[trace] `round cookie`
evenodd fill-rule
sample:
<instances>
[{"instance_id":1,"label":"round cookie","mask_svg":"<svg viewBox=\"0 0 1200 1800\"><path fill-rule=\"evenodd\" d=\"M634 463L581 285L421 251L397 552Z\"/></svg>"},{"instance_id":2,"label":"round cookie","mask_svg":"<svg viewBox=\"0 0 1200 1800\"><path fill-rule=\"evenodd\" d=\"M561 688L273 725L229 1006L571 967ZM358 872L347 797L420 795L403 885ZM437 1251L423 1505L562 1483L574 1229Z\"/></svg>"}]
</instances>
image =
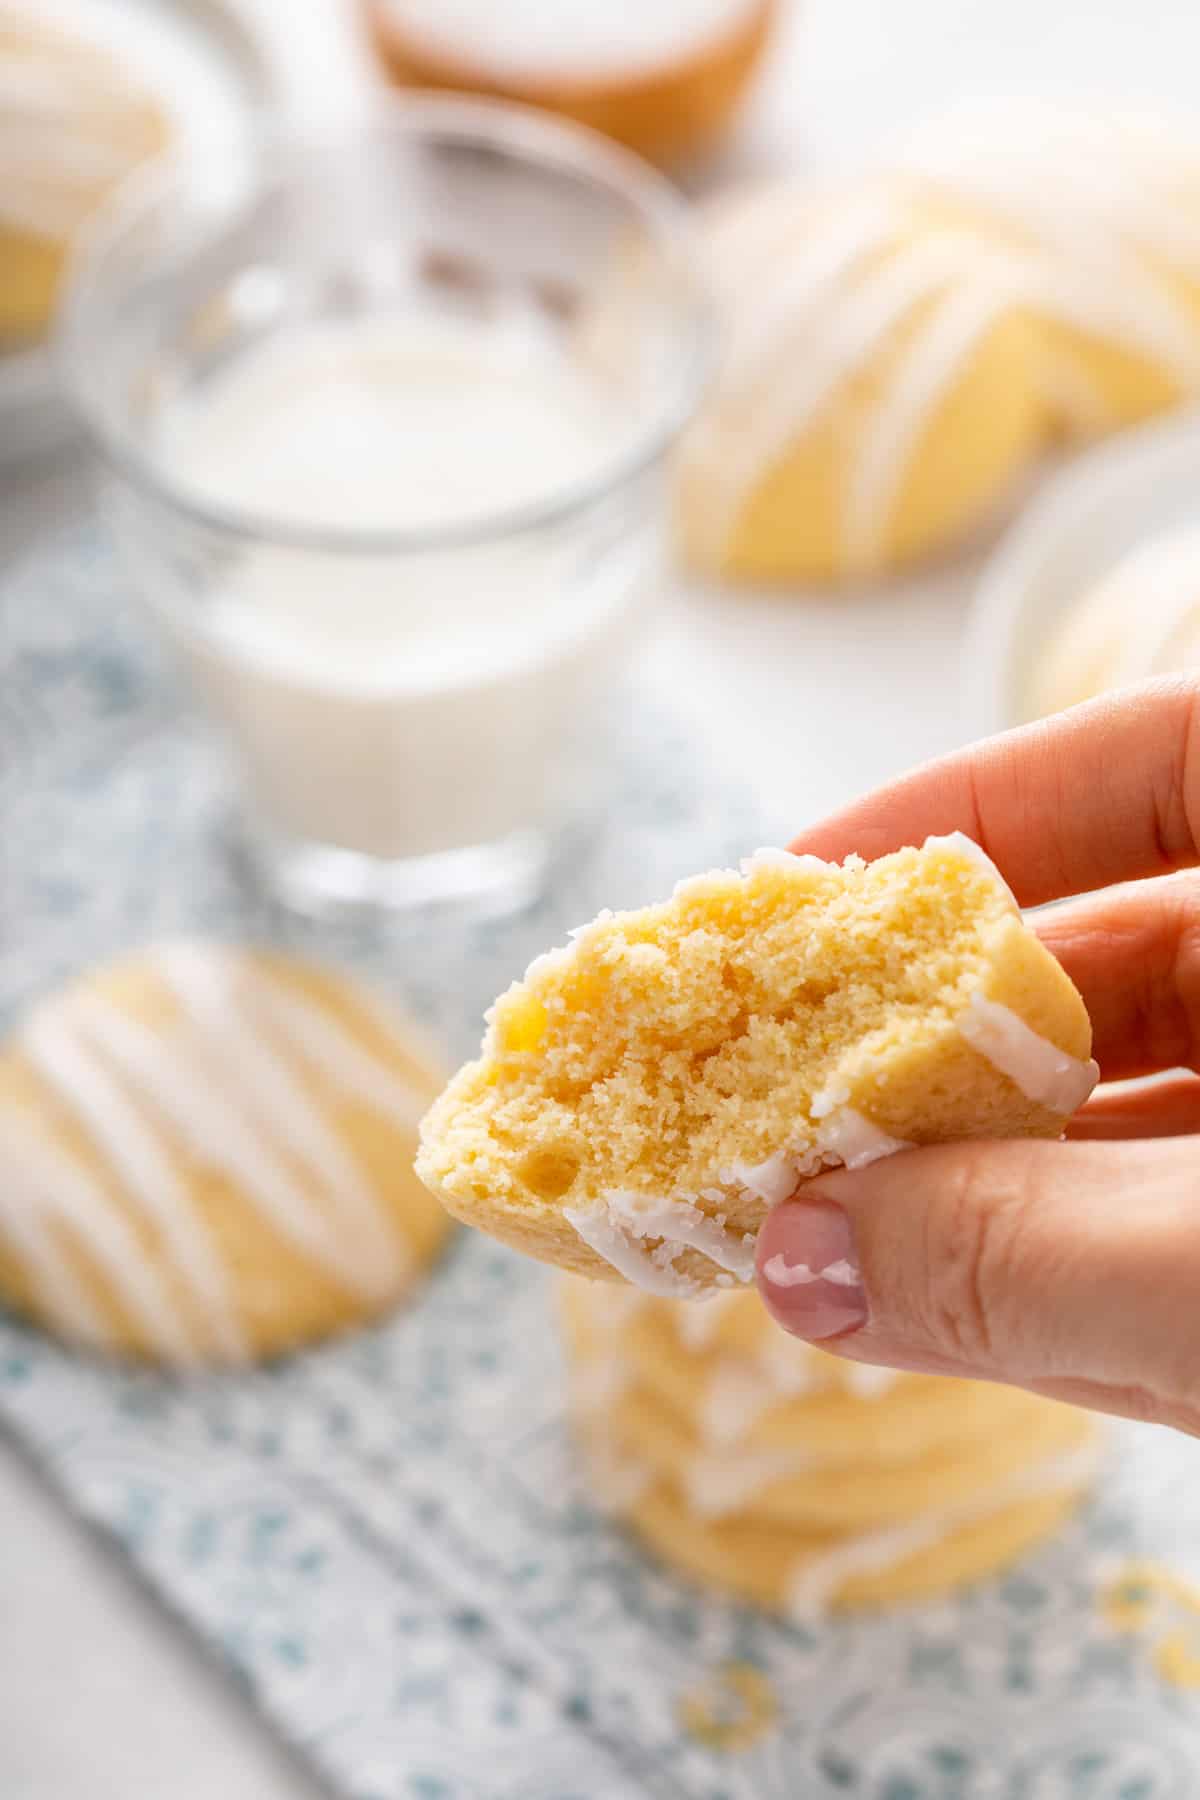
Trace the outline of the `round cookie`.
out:
<instances>
[{"instance_id":1,"label":"round cookie","mask_svg":"<svg viewBox=\"0 0 1200 1800\"><path fill-rule=\"evenodd\" d=\"M825 582L888 572L961 540L1006 499L1037 449L1043 426L1037 335L1025 309L1026 259L914 198L898 184L872 181L818 195L798 184L774 184L718 205L706 233L707 263L725 328L723 353L701 410L681 449L675 493L677 531L685 561L702 573L753 583Z\"/></svg>"},{"instance_id":2,"label":"round cookie","mask_svg":"<svg viewBox=\"0 0 1200 1800\"><path fill-rule=\"evenodd\" d=\"M983 227L1028 256L1030 307L1043 341L1042 389L1050 420L1059 431L1088 437L1143 419L1200 392L1200 231L1195 223L1200 202L1200 136L1192 124L1126 105L1117 107L1024 96L971 101L923 125L899 151L898 167L944 200L952 197L972 227Z\"/></svg>"},{"instance_id":3,"label":"round cookie","mask_svg":"<svg viewBox=\"0 0 1200 1800\"><path fill-rule=\"evenodd\" d=\"M599 919L577 932L567 948L538 959L492 1009L481 1057L459 1071L424 1120L417 1172L452 1213L542 1260L679 1298L752 1279L757 1230L770 1208L823 1166L855 1166L916 1144L984 1136L1055 1136L1096 1082L1086 1010L1071 982L1024 921L1001 877L970 841L957 835L863 864L761 851L741 867L685 880L666 903Z\"/></svg>"},{"instance_id":4,"label":"round cookie","mask_svg":"<svg viewBox=\"0 0 1200 1800\"><path fill-rule=\"evenodd\" d=\"M679 0L647 7L615 7L607 0L556 0L554 7L496 7L491 0L440 0L435 8L419 0L366 0L365 9L371 40L389 77L402 86L463 91L531 105L571 118L662 164L678 163L711 149L725 132L768 43L778 0Z\"/></svg>"},{"instance_id":5,"label":"round cookie","mask_svg":"<svg viewBox=\"0 0 1200 1800\"><path fill-rule=\"evenodd\" d=\"M1121 558L1105 576L1067 611L1049 638L1031 678L1029 697L1031 715L1042 716L1126 684L1200 665L1200 528L1188 525L1141 543Z\"/></svg>"},{"instance_id":6,"label":"round cookie","mask_svg":"<svg viewBox=\"0 0 1200 1800\"><path fill-rule=\"evenodd\" d=\"M33 1008L0 1055L0 1301L77 1344L172 1364L237 1362L278 1353L379 1315L397 1301L445 1241L449 1221L411 1172L418 1118L438 1084L437 1069L404 1028L347 979L277 954L181 942L152 948L94 973Z\"/></svg>"},{"instance_id":7,"label":"round cookie","mask_svg":"<svg viewBox=\"0 0 1200 1800\"><path fill-rule=\"evenodd\" d=\"M622 1515L638 1537L664 1561L705 1585L799 1620L814 1620L827 1611L866 1610L931 1599L995 1574L1052 1533L1071 1515L1094 1472L1095 1456L1082 1428L1077 1447L1029 1474L1027 1495L990 1502L990 1510L966 1514L962 1519L935 1516L850 1539L834 1533L803 1533L741 1520L716 1522L699 1519L669 1486L651 1485L628 1501Z\"/></svg>"},{"instance_id":8,"label":"round cookie","mask_svg":"<svg viewBox=\"0 0 1200 1800\"><path fill-rule=\"evenodd\" d=\"M57 10L25 0L0 0L0 89L3 93L3 139L0 161L0 344L35 337L47 324L70 243L87 216L110 189L145 158L165 147L170 137L169 119L159 100L94 33L97 22L86 6ZM78 13L79 35L70 29Z\"/></svg>"}]
</instances>

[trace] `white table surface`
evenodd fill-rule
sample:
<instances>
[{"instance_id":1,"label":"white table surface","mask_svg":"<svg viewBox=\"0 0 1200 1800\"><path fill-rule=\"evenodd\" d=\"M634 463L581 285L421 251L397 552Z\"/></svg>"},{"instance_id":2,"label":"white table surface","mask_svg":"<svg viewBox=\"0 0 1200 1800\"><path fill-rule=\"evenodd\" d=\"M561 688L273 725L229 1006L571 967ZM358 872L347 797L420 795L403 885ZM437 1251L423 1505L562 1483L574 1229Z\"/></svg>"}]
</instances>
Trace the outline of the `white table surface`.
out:
<instances>
[{"instance_id":1,"label":"white table surface","mask_svg":"<svg viewBox=\"0 0 1200 1800\"><path fill-rule=\"evenodd\" d=\"M76 1531L14 1454L0 1444L0 1800L310 1800L318 1790L276 1747L190 1643L98 1548ZM889 773L972 734L958 704L958 644L973 571L961 565L883 595L809 603L721 594L673 596L646 656L646 668L703 724L710 746L755 783L781 837ZM1166 96L1186 106L1199 106L1200 9L1183 0L813 0L797 8L731 158L739 166L851 165L904 123L966 90L1085 88ZM280 67L296 107L338 105L356 79L336 0L241 0L285 31L279 41ZM85 472L67 458L0 487L0 572L40 534L87 503Z\"/></svg>"}]
</instances>

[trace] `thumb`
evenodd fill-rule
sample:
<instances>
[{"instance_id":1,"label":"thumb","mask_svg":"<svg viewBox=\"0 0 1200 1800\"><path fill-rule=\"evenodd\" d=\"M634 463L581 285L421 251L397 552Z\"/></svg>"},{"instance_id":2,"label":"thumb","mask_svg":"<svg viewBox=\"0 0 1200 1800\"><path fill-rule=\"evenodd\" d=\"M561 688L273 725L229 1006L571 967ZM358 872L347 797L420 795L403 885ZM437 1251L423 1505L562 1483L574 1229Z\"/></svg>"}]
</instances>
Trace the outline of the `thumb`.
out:
<instances>
[{"instance_id":1,"label":"thumb","mask_svg":"<svg viewBox=\"0 0 1200 1800\"><path fill-rule=\"evenodd\" d=\"M1116 1143L987 1141L924 1148L895 1155L857 1172L835 1171L806 1183L802 1198L782 1204L769 1215L758 1236L758 1282L767 1308L784 1329L856 1360L916 1370L1007 1381L1109 1411L1167 1422L1200 1434L1200 1136Z\"/></svg>"}]
</instances>

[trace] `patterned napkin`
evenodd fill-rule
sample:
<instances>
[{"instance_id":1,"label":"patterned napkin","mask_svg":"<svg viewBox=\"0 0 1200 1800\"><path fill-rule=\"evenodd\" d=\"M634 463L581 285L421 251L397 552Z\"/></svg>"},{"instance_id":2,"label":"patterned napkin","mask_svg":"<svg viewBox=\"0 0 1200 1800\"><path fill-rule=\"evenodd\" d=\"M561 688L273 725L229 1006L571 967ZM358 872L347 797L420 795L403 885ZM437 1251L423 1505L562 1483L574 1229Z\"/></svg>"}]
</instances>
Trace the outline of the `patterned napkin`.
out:
<instances>
[{"instance_id":1,"label":"patterned napkin","mask_svg":"<svg viewBox=\"0 0 1200 1800\"><path fill-rule=\"evenodd\" d=\"M413 1305L389 1324L267 1370L180 1382L84 1363L17 1325L0 1321L0 1423L46 1470L66 1504L102 1533L241 1681L249 1698L340 1795L370 1800L940 1800L1189 1800L1200 1771L1200 1584L1199 1448L1165 1433L1130 1429L1099 1498L1056 1542L1006 1576L945 1604L814 1631L702 1598L643 1558L592 1506L564 1434L562 1381L544 1271L463 1233ZM184 927L275 939L349 960L395 990L459 1056L475 1044L481 1007L528 959L603 904L643 901L689 869L733 858L765 836L746 800L706 773L695 746L633 689L613 717L602 810L562 844L546 895L531 914L492 924L445 917L388 931L320 932L277 916L247 894L222 844L219 784L201 743L173 719L173 705L100 541L84 532L48 544L0 597L0 1011L118 947Z\"/></svg>"}]
</instances>

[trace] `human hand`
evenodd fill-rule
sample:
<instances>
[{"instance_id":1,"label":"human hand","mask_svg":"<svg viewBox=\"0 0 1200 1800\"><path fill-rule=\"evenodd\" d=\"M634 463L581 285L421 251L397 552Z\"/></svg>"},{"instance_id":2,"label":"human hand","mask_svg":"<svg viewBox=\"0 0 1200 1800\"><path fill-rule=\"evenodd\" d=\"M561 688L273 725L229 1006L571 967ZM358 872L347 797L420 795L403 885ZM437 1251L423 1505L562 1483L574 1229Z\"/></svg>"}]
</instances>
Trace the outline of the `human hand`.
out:
<instances>
[{"instance_id":1,"label":"human hand","mask_svg":"<svg viewBox=\"0 0 1200 1800\"><path fill-rule=\"evenodd\" d=\"M858 1170L823 1173L769 1216L759 1235L758 1281L766 1305L783 1328L854 1360L915 1370L1000 1380L1115 1414L1164 1422L1200 1436L1200 1135L1200 1078L1182 1072L1140 1089L1101 1088L1069 1124L1065 1141L970 1142L911 1150ZM1172 873L1200 865L1200 679L1152 683L985 742L916 771L801 836L792 848L839 860L853 851L869 858L956 828L973 837L996 863L1024 907L1124 881L1047 911L1032 923L1075 982L1090 1011L1103 1083L1198 1066L1200 1051L1200 873ZM824 1268L843 1259L860 1269L861 1284L786 1283L790 1267Z\"/></svg>"}]
</instances>

